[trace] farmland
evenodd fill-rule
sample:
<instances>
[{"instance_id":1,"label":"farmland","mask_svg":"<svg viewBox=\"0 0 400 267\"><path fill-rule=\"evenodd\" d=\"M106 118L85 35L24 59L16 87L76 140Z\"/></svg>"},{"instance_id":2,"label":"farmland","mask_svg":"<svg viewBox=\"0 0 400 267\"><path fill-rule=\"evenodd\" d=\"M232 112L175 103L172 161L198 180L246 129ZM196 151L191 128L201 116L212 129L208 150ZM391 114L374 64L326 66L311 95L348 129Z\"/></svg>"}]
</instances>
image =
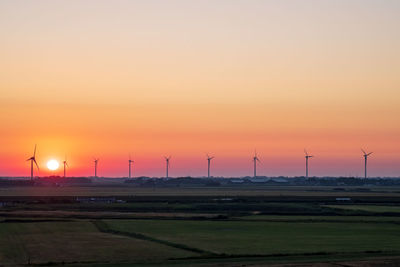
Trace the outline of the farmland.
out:
<instances>
[{"instance_id":1,"label":"farmland","mask_svg":"<svg viewBox=\"0 0 400 267\"><path fill-rule=\"evenodd\" d=\"M396 213L400 213L400 207L398 206L392 206L372 205L328 205L327 207L350 210L357 211L365 211L379 213L383 213L388 212L388 213L392 212Z\"/></svg>"},{"instance_id":2,"label":"farmland","mask_svg":"<svg viewBox=\"0 0 400 267\"><path fill-rule=\"evenodd\" d=\"M89 263L93 264L107 262L112 258L115 263L128 262L148 262L166 259L170 257L184 257L193 256L193 253L169 247L152 242L120 236L107 234L99 232L92 223L88 222L59 222L4 223L0 229L0 238L1 260L2 264L25 264L29 263L33 264L48 263Z\"/></svg>"},{"instance_id":3,"label":"farmland","mask_svg":"<svg viewBox=\"0 0 400 267\"><path fill-rule=\"evenodd\" d=\"M106 221L110 229L123 232L133 232L192 247L218 254L241 255L301 254L308 253L326 253L380 251L400 251L400 233L398 225L387 223L363 223L343 222L339 223L323 222L310 222L304 223L296 222L218 221L180 221L170 220L166 221L148 220L129 220L119 221Z\"/></svg>"},{"instance_id":4,"label":"farmland","mask_svg":"<svg viewBox=\"0 0 400 267\"><path fill-rule=\"evenodd\" d=\"M383 260L395 264L400 257L400 217L398 188L375 188L367 192L360 192L351 187L340 193L329 187L308 187L214 188L159 188L106 187L102 186L81 187L71 186L67 187L12 187L2 188L0 197L4 204L0 209L0 263L5 266L28 265L115 266L150 265L176 266L255 265L297 263L310 265L321 262L377 262L378 267ZM347 196L351 201L342 202L335 199Z\"/></svg>"},{"instance_id":5,"label":"farmland","mask_svg":"<svg viewBox=\"0 0 400 267\"><path fill-rule=\"evenodd\" d=\"M0 196L6 197L7 196L173 196L177 195L182 196L268 196L276 197L283 196L341 196L345 197L352 196L381 196L384 192L386 197L400 197L400 186L393 187L381 186L365 189L366 188L353 186L343 187L344 191L336 191L337 187L331 186L263 186L265 185L241 186L206 187L190 186L168 187L138 187L126 185L122 186L100 186L86 185L84 186L32 186L20 187L14 186L4 187L0 187Z\"/></svg>"}]
</instances>

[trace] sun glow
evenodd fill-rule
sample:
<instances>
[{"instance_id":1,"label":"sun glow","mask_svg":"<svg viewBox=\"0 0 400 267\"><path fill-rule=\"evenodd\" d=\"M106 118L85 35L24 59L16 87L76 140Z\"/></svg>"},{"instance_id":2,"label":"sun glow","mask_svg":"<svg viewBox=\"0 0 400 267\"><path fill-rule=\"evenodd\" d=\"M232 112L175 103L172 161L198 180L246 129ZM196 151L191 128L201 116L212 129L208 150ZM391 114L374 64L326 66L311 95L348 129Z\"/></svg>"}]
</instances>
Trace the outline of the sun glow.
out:
<instances>
[{"instance_id":1,"label":"sun glow","mask_svg":"<svg viewBox=\"0 0 400 267\"><path fill-rule=\"evenodd\" d=\"M59 168L59 164L57 160L51 159L53 160L49 160L47 163L47 167L48 169L53 171L58 169Z\"/></svg>"}]
</instances>

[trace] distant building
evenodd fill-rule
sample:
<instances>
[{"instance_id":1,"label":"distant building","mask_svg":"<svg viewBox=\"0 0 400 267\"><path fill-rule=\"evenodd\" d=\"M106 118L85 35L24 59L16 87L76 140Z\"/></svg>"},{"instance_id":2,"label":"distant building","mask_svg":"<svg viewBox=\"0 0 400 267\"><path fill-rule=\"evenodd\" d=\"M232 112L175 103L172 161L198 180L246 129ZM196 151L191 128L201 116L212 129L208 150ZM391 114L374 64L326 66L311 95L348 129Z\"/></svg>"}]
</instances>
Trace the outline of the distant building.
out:
<instances>
[{"instance_id":1,"label":"distant building","mask_svg":"<svg viewBox=\"0 0 400 267\"><path fill-rule=\"evenodd\" d=\"M94 197L88 198L90 197L85 198L81 197L77 197L79 198L76 198L76 201L80 203L113 203L117 202L116 198L112 197Z\"/></svg>"},{"instance_id":2,"label":"distant building","mask_svg":"<svg viewBox=\"0 0 400 267\"><path fill-rule=\"evenodd\" d=\"M287 179L283 178L273 178L272 181L274 182L281 183L285 183L289 182Z\"/></svg>"},{"instance_id":3,"label":"distant building","mask_svg":"<svg viewBox=\"0 0 400 267\"><path fill-rule=\"evenodd\" d=\"M230 182L233 183L242 183L245 181L242 179L231 179Z\"/></svg>"},{"instance_id":4,"label":"distant building","mask_svg":"<svg viewBox=\"0 0 400 267\"><path fill-rule=\"evenodd\" d=\"M16 205L14 203L10 202L0 202L0 208L3 207L12 206Z\"/></svg>"},{"instance_id":5,"label":"distant building","mask_svg":"<svg viewBox=\"0 0 400 267\"><path fill-rule=\"evenodd\" d=\"M343 198L336 198L336 201L341 202L347 202L351 201L351 198L345 197L341 197Z\"/></svg>"},{"instance_id":6,"label":"distant building","mask_svg":"<svg viewBox=\"0 0 400 267\"><path fill-rule=\"evenodd\" d=\"M253 183L264 183L269 181L271 179L269 178L250 178L249 181Z\"/></svg>"}]
</instances>

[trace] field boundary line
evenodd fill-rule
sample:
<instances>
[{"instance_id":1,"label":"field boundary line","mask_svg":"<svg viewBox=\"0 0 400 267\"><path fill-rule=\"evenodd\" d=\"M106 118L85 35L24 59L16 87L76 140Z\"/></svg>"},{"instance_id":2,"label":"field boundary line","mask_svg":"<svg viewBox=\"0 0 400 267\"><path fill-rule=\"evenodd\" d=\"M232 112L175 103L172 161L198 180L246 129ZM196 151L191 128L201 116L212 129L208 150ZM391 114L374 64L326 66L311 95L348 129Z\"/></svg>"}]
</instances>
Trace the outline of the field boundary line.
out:
<instances>
[{"instance_id":1,"label":"field boundary line","mask_svg":"<svg viewBox=\"0 0 400 267\"><path fill-rule=\"evenodd\" d=\"M93 225L101 232L106 233L118 235L125 236L138 239L154 242L165 245L175 248L181 249L192 252L203 254L208 254L211 256L215 256L219 255L219 254L209 251L201 249L188 246L184 244L176 243L160 239L154 238L150 236L144 235L139 233L131 232L127 232L115 230L111 229L107 223L101 220L94 220L96 221L92 221Z\"/></svg>"}]
</instances>

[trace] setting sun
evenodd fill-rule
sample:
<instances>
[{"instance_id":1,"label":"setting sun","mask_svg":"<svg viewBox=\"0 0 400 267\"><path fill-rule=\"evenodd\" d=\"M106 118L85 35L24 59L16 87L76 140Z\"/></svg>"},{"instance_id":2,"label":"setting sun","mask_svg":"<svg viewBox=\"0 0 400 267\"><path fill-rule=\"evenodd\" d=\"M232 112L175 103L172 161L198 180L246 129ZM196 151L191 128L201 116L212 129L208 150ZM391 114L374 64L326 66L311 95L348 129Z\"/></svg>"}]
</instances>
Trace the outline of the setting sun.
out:
<instances>
[{"instance_id":1,"label":"setting sun","mask_svg":"<svg viewBox=\"0 0 400 267\"><path fill-rule=\"evenodd\" d=\"M0 0L0 266L83 265L87 267L104 266L258 266L400 266L400 0L88 0L82 1L60 0Z\"/></svg>"},{"instance_id":2,"label":"setting sun","mask_svg":"<svg viewBox=\"0 0 400 267\"><path fill-rule=\"evenodd\" d=\"M53 171L58 169L59 168L59 164L57 160L51 159L53 160L49 160L47 163L47 167L48 169Z\"/></svg>"}]
</instances>

